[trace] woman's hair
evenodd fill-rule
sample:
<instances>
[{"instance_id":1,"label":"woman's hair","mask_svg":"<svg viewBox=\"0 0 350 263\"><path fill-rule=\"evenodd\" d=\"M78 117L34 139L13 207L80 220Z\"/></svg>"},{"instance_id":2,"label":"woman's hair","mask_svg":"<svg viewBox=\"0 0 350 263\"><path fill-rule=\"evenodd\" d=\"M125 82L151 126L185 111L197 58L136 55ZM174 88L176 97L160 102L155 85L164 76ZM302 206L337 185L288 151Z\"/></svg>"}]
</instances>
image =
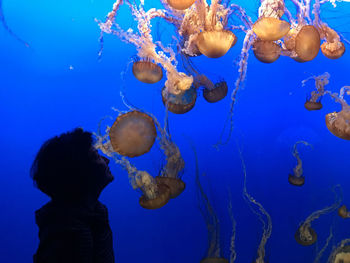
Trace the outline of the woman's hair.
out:
<instances>
[{"instance_id":1,"label":"woman's hair","mask_svg":"<svg viewBox=\"0 0 350 263\"><path fill-rule=\"evenodd\" d=\"M41 147L31 167L30 173L36 187L53 199L58 199L69 201L79 201L88 195L94 186L96 189L97 177L106 172L106 168L97 162L99 156L93 148L93 141L92 134L80 128L74 130L54 137L46 141Z\"/></svg>"}]
</instances>

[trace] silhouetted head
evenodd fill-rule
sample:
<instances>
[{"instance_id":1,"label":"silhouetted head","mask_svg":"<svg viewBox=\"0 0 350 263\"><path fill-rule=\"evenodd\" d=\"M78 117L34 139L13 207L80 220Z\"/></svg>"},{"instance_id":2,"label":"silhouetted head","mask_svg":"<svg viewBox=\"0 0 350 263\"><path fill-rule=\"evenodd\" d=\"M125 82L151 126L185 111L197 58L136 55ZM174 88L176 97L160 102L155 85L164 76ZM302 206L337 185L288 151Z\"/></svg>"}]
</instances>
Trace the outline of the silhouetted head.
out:
<instances>
[{"instance_id":1,"label":"silhouetted head","mask_svg":"<svg viewBox=\"0 0 350 263\"><path fill-rule=\"evenodd\" d=\"M108 167L109 160L101 156L93 146L93 141L92 134L80 128L74 130L54 137L45 142L41 147L31 167L31 176L38 189L52 198L52 200L69 204L84 204L96 201L102 191L113 179L113 177Z\"/></svg>"}]
</instances>

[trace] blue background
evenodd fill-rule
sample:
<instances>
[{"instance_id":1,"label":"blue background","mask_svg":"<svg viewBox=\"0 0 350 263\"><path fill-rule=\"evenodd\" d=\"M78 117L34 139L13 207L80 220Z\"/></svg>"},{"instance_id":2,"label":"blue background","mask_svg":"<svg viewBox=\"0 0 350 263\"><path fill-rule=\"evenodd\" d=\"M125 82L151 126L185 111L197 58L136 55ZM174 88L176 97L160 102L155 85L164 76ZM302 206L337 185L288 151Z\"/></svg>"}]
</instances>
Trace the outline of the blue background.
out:
<instances>
[{"instance_id":1,"label":"blue background","mask_svg":"<svg viewBox=\"0 0 350 263\"><path fill-rule=\"evenodd\" d=\"M321 217L312 224L319 236L317 245L304 248L295 242L294 235L299 223L314 211L330 205L335 199L330 187L341 183L344 194L344 203L349 205L350 142L335 137L327 130L324 119L326 113L341 109L339 105L327 97L323 99L324 109L316 112L307 112L303 106L307 94L311 92L314 84L310 82L306 87L301 87L301 81L313 74L321 74L327 70L331 75L329 89L338 92L341 87L350 84L350 56L348 52L341 58L333 61L326 58L320 53L314 61L300 64L285 56L270 65L259 63L251 53L245 86L239 93L234 115L235 128L232 140L218 151L212 146L218 139L229 110L230 96L215 104L209 104L200 95L193 110L183 115L169 114L172 137L179 147L186 163L183 179L187 185L185 192L159 210L149 212L138 205L139 193L131 189L126 172L115 164L110 165L116 179L103 193L101 199L109 208L117 262L187 263L198 262L207 254L207 230L198 208L195 181L195 159L189 141L196 146L203 185L220 218L224 253L228 256L231 231L228 212L228 188L232 193L233 211L237 224L236 250L238 255L236 262L253 262L261 236L261 224L242 198L243 174L236 144L242 149L247 168L248 192L260 202L271 215L273 223L272 236L266 247L266 259L271 263L312 262L328 236L330 227L334 225L333 245L350 235L349 221L343 220L334 213ZM97 59L99 31L95 18L103 20L112 7L113 0L78 0L3 0L3 11L9 25L14 32L31 44L28 49L0 27L0 114L1 118L0 139L1 152L0 165L0 263L30 262L38 244L37 229L34 220L34 212L47 202L48 198L34 188L29 175L29 168L41 144L53 136L79 126L91 131L96 131L99 120L106 115L116 116L111 107L126 110L121 101L119 93L122 83L120 75L136 52L134 46L123 43L115 36L105 36L105 48L101 62ZM149 85L137 82L129 69L126 76L125 91L128 99L135 105L153 114L163 123L164 109L160 94L164 82ZM210 59L203 56L193 59L198 68L215 82L223 78L229 83L229 94L237 75L237 63L244 34L237 32L238 42L223 58ZM324 21L348 37L350 3L343 3L334 9L328 4L322 7ZM299 147L304 164L305 185L301 188L293 187L286 181L296 162L291 152L294 143L302 138L313 145L314 149ZM156 175L165 161L159 146L155 145L149 153L131 160L137 167ZM164 43L171 41L173 27L161 22L154 25L154 30ZM121 8L118 22L125 29L135 25L127 8ZM255 21L259 1L241 1L242 5ZM152 6L161 7L158 1L146 1L146 9ZM330 251L330 246L321 261L325 263Z\"/></svg>"}]
</instances>

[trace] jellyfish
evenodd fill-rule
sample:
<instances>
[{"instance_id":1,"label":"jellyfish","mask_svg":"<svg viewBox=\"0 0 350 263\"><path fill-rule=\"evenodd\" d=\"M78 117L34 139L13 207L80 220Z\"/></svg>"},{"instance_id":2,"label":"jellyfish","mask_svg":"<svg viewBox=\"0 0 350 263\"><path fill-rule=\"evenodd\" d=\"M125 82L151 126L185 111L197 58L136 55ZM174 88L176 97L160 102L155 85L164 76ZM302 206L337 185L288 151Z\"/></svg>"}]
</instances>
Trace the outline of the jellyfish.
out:
<instances>
[{"instance_id":1,"label":"jellyfish","mask_svg":"<svg viewBox=\"0 0 350 263\"><path fill-rule=\"evenodd\" d=\"M125 32L116 22L117 13L120 7L123 3L123 0L115 0L112 11L108 14L105 22L97 21L101 31L101 35L100 39L101 47L99 54L101 56L103 49L103 33L116 35L123 41L135 45L138 51L137 55L140 59L140 61L135 62L137 70L134 71L136 77L141 81L147 82L151 80L144 76L151 72L152 75L151 82L160 79L160 69L156 66L160 65L165 69L167 79L165 83L166 91L167 93L176 94L182 93L191 88L193 80L192 76L189 76L182 72L179 72L176 68L177 62L175 53L171 47L165 47L159 42L154 43L151 31L151 21L153 18L160 17L172 21L176 21L176 18L171 17L166 10L160 10L153 8L146 12L144 9L144 3L142 0L139 6L133 5L129 2L126 2L130 8L133 16L137 22L138 33L130 28ZM140 70L138 67L140 64Z\"/></svg>"},{"instance_id":2,"label":"jellyfish","mask_svg":"<svg viewBox=\"0 0 350 263\"><path fill-rule=\"evenodd\" d=\"M259 39L267 41L274 41L280 39L288 33L290 29L290 24L287 22L281 19L285 11L285 5L284 0L261 0L261 4L259 8L259 19L254 23L253 28L254 33L258 36Z\"/></svg>"},{"instance_id":3,"label":"jellyfish","mask_svg":"<svg viewBox=\"0 0 350 263\"><path fill-rule=\"evenodd\" d=\"M195 1L196 0L167 0L168 5L175 9L180 10L184 10L190 7Z\"/></svg>"},{"instance_id":4,"label":"jellyfish","mask_svg":"<svg viewBox=\"0 0 350 263\"><path fill-rule=\"evenodd\" d=\"M315 230L311 227L311 222L317 219L322 215L327 214L332 212L339 207L340 204L342 200L342 196L341 189L340 185L335 185L337 186L333 187L333 191L335 194L335 201L332 205L320 210L318 210L314 212L308 217L307 217L305 221L301 223L296 232L294 237L295 237L296 242L304 246L308 246L312 245L316 242L317 238L317 234Z\"/></svg>"},{"instance_id":5,"label":"jellyfish","mask_svg":"<svg viewBox=\"0 0 350 263\"><path fill-rule=\"evenodd\" d=\"M243 170L244 177L243 188L243 197L249 206L249 207L254 214L258 216L259 221L262 223L262 227L263 231L262 236L257 252L257 257L254 263L263 263L265 262L264 257L265 259L265 248L266 244L272 233L272 222L271 217L269 214L262 205L262 204L255 200L247 191L247 187L246 183L247 177L246 168L241 150L239 148L239 152Z\"/></svg>"},{"instance_id":6,"label":"jellyfish","mask_svg":"<svg viewBox=\"0 0 350 263\"><path fill-rule=\"evenodd\" d=\"M338 210L338 214L341 218L345 219L350 218L350 213L347 208L346 205L341 205L343 206L340 206Z\"/></svg>"},{"instance_id":7,"label":"jellyfish","mask_svg":"<svg viewBox=\"0 0 350 263\"><path fill-rule=\"evenodd\" d=\"M236 222L234 218L232 209L231 194L230 197L230 201L228 207L231 223L232 221L232 233L230 243L230 257L228 261L224 256L221 247L220 222L216 213L209 199L202 186L200 181L198 160L196 150L192 144L192 149L195 155L196 173L196 185L198 197L200 211L205 221L207 227L208 233L208 248L206 257L201 260L200 263L234 263L237 255L235 249L236 226Z\"/></svg>"},{"instance_id":8,"label":"jellyfish","mask_svg":"<svg viewBox=\"0 0 350 263\"><path fill-rule=\"evenodd\" d=\"M253 44L253 51L256 58L260 61L264 63L272 63L275 61L280 57L281 53L281 46L276 43L273 41L269 41L258 39L256 39Z\"/></svg>"},{"instance_id":9,"label":"jellyfish","mask_svg":"<svg viewBox=\"0 0 350 263\"><path fill-rule=\"evenodd\" d=\"M299 155L299 153L297 149L297 145L302 144L312 147L312 145L305 141L299 141L295 143L293 149L293 155L297 160L297 164L293 169L293 174L289 174L288 180L291 185L298 186L303 186L305 182L305 178L303 175L302 161Z\"/></svg>"},{"instance_id":10,"label":"jellyfish","mask_svg":"<svg viewBox=\"0 0 350 263\"><path fill-rule=\"evenodd\" d=\"M23 40L14 33L8 25L5 19L5 17L3 11L2 5L3 1L1 0L0 1L0 22L6 31L14 38L18 41L25 45L27 47L29 47L29 44L25 41Z\"/></svg>"},{"instance_id":11,"label":"jellyfish","mask_svg":"<svg viewBox=\"0 0 350 263\"><path fill-rule=\"evenodd\" d=\"M325 93L326 92L324 87L329 84L330 73L326 72L324 74L317 76L312 76L302 81L302 86L305 86L307 81L311 80L315 80L315 84L316 90L311 92L311 96L307 99L304 105L305 108L310 111L318 110L322 109L323 105L322 106L321 100Z\"/></svg>"},{"instance_id":12,"label":"jellyfish","mask_svg":"<svg viewBox=\"0 0 350 263\"><path fill-rule=\"evenodd\" d=\"M97 150L101 150L104 154L111 158L124 169L128 172L130 182L133 188L141 191L142 195L139 200L140 206L146 209L157 209L165 205L169 201L171 192L168 186L164 184L157 183L156 179L151 176L147 171L138 170L135 166L131 164L129 160L125 157L116 152L112 143L110 135L115 135L110 132L111 128L107 126L106 129L105 134L102 134L100 127L101 123L99 126L98 133L95 135L97 139L94 146Z\"/></svg>"},{"instance_id":13,"label":"jellyfish","mask_svg":"<svg viewBox=\"0 0 350 263\"><path fill-rule=\"evenodd\" d=\"M329 257L327 262L330 263L350 263L350 239L344 239L337 245L339 246L334 247Z\"/></svg>"},{"instance_id":14,"label":"jellyfish","mask_svg":"<svg viewBox=\"0 0 350 263\"><path fill-rule=\"evenodd\" d=\"M168 93L165 87L163 88L161 93L162 97L163 104L165 105L170 112L177 114L183 114L189 112L195 105L195 104L197 97L197 92L195 87L191 85L191 88L182 93L178 94L176 94Z\"/></svg>"},{"instance_id":15,"label":"jellyfish","mask_svg":"<svg viewBox=\"0 0 350 263\"><path fill-rule=\"evenodd\" d=\"M162 79L163 75L162 68L158 65L152 62L153 61L149 61L145 60L141 60L133 62L132 71L135 78L144 83L153 84L158 82Z\"/></svg>"},{"instance_id":16,"label":"jellyfish","mask_svg":"<svg viewBox=\"0 0 350 263\"><path fill-rule=\"evenodd\" d=\"M183 159L180 151L178 147L171 139L170 133L167 130L167 125L163 128L160 124L156 118L154 118L156 124L159 132L160 132L160 136L158 136L159 145L163 152L166 157L166 162L165 166L161 170L160 175L155 178L158 184L163 184L167 186L170 190L170 198L175 198L179 196L183 192L185 188L185 184L182 178L182 174L184 169L185 163ZM167 123L167 121L164 122Z\"/></svg>"},{"instance_id":17,"label":"jellyfish","mask_svg":"<svg viewBox=\"0 0 350 263\"><path fill-rule=\"evenodd\" d=\"M184 67L186 72L194 77L193 86L197 89L201 87L203 87L203 96L206 101L210 103L214 103L219 101L225 98L227 94L228 90L227 82L224 80L222 80L214 84L206 75L202 74L196 69L194 65L189 58L189 56L183 53L181 53L182 60L183 66Z\"/></svg>"},{"instance_id":18,"label":"jellyfish","mask_svg":"<svg viewBox=\"0 0 350 263\"><path fill-rule=\"evenodd\" d=\"M347 103L344 98L345 93L350 96L350 86L345 86L341 88L339 95L336 93L332 93L328 92L331 96L336 102L341 104L342 108L340 112L336 112L328 113L326 116L326 125L329 131L334 135L342 139L346 140L350 140L350 107Z\"/></svg>"},{"instance_id":19,"label":"jellyfish","mask_svg":"<svg viewBox=\"0 0 350 263\"><path fill-rule=\"evenodd\" d=\"M110 129L109 132L110 141L114 151L120 154L125 156L132 157L140 156L146 153L150 150L154 143L157 135L156 127L154 123L153 118L146 114L142 112L134 110L118 116L116 120Z\"/></svg>"},{"instance_id":20,"label":"jellyfish","mask_svg":"<svg viewBox=\"0 0 350 263\"><path fill-rule=\"evenodd\" d=\"M321 39L325 40L324 41L321 46L321 51L323 55L330 59L337 59L341 57L342 57L345 52L345 46L341 39L339 35L335 30L330 27L320 19L320 7L322 3L328 2L329 1L324 1L316 0L313 7L314 20L314 24L318 30L320 34Z\"/></svg>"}]
</instances>

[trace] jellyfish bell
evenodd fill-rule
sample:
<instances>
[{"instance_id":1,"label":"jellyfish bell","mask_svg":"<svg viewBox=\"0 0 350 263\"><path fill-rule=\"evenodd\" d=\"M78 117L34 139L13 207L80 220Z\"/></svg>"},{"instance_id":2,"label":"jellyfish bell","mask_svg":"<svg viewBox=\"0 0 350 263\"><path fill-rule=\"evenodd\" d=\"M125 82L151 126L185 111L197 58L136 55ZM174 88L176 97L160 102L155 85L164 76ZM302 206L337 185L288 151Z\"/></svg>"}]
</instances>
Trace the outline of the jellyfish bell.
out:
<instances>
[{"instance_id":1,"label":"jellyfish bell","mask_svg":"<svg viewBox=\"0 0 350 263\"><path fill-rule=\"evenodd\" d=\"M139 203L141 207L152 210L160 208L167 204L170 199L170 191L169 187L163 184L157 184L157 191L158 189L157 197L153 199L147 199L145 195L141 196L139 200Z\"/></svg>"},{"instance_id":2,"label":"jellyfish bell","mask_svg":"<svg viewBox=\"0 0 350 263\"><path fill-rule=\"evenodd\" d=\"M259 39L267 41L275 41L280 39L288 33L290 29L290 25L288 22L272 17L261 17L254 23L253 28L254 33L258 36Z\"/></svg>"},{"instance_id":3,"label":"jellyfish bell","mask_svg":"<svg viewBox=\"0 0 350 263\"><path fill-rule=\"evenodd\" d=\"M305 177L303 176L298 176L300 177L291 174L290 173L288 177L288 181L291 185L298 186L303 186L305 182Z\"/></svg>"},{"instance_id":4,"label":"jellyfish bell","mask_svg":"<svg viewBox=\"0 0 350 263\"><path fill-rule=\"evenodd\" d=\"M304 246L309 246L313 244L317 241L317 234L314 229L310 228L312 227L304 226L304 228L303 225L299 227L294 236L297 243Z\"/></svg>"},{"instance_id":5,"label":"jellyfish bell","mask_svg":"<svg viewBox=\"0 0 350 263\"><path fill-rule=\"evenodd\" d=\"M197 47L200 52L201 53L210 58L218 58L224 56L228 51L232 47L236 44L237 38L234 33L228 30L219 30L221 31L214 30L209 31L202 31L197 37L196 41Z\"/></svg>"},{"instance_id":6,"label":"jellyfish bell","mask_svg":"<svg viewBox=\"0 0 350 263\"><path fill-rule=\"evenodd\" d=\"M326 125L329 131L334 135L342 139L346 140L350 140L350 109L344 109L339 112L335 112L327 114L325 120L326 118Z\"/></svg>"},{"instance_id":7,"label":"jellyfish bell","mask_svg":"<svg viewBox=\"0 0 350 263\"><path fill-rule=\"evenodd\" d=\"M272 41L267 41L259 39L256 39L253 44L253 51L256 58L260 61L264 63L271 63L277 60L280 56L281 52L281 48L279 45Z\"/></svg>"},{"instance_id":8,"label":"jellyfish bell","mask_svg":"<svg viewBox=\"0 0 350 263\"><path fill-rule=\"evenodd\" d=\"M161 80L163 76L162 68L156 64L148 60L139 60L141 61L136 61L133 63L132 70L134 76L140 81L144 83L153 84Z\"/></svg>"},{"instance_id":9,"label":"jellyfish bell","mask_svg":"<svg viewBox=\"0 0 350 263\"><path fill-rule=\"evenodd\" d=\"M116 120L112 126L109 132L110 141L114 151L122 155L130 157L134 157L142 155L146 153L150 150L154 143L157 135L156 127L153 118L146 114L142 112L134 110L118 116Z\"/></svg>"},{"instance_id":10,"label":"jellyfish bell","mask_svg":"<svg viewBox=\"0 0 350 263\"><path fill-rule=\"evenodd\" d=\"M162 176L158 176L156 177L155 177L157 184L163 184L167 186L170 190L170 198L175 198L177 197L184 191L185 187L185 183L179 178L174 178Z\"/></svg>"},{"instance_id":11,"label":"jellyfish bell","mask_svg":"<svg viewBox=\"0 0 350 263\"><path fill-rule=\"evenodd\" d=\"M196 0L167 0L167 3L173 8L179 10L184 10L190 7L195 1Z\"/></svg>"},{"instance_id":12,"label":"jellyfish bell","mask_svg":"<svg viewBox=\"0 0 350 263\"><path fill-rule=\"evenodd\" d=\"M194 106L196 101L197 96L197 92L195 88L196 87L191 86L191 88L179 94L173 94L166 91L165 86L162 90L162 99L163 103L167 106L169 111L176 114L182 114L186 113L191 110Z\"/></svg>"},{"instance_id":13,"label":"jellyfish bell","mask_svg":"<svg viewBox=\"0 0 350 263\"><path fill-rule=\"evenodd\" d=\"M304 62L313 60L317 55L319 51L320 47L320 36L318 31L314 26L310 25L307 25L302 27L296 36L295 41L295 51L300 62Z\"/></svg>"},{"instance_id":14,"label":"jellyfish bell","mask_svg":"<svg viewBox=\"0 0 350 263\"><path fill-rule=\"evenodd\" d=\"M321 46L321 51L323 54L325 56L330 59L337 59L341 57L342 57L345 52L345 47L344 43L340 42L334 42L330 43L328 42L324 42Z\"/></svg>"},{"instance_id":15,"label":"jellyfish bell","mask_svg":"<svg viewBox=\"0 0 350 263\"><path fill-rule=\"evenodd\" d=\"M350 214L348 210L347 209L346 205L341 205L343 206L339 207L338 211L338 215L342 218L345 219L350 218Z\"/></svg>"},{"instance_id":16,"label":"jellyfish bell","mask_svg":"<svg viewBox=\"0 0 350 263\"><path fill-rule=\"evenodd\" d=\"M206 101L210 103L214 103L219 101L226 97L228 91L228 87L226 81L221 81L217 83L216 82L214 89L210 89L204 88L203 91L203 96Z\"/></svg>"},{"instance_id":17,"label":"jellyfish bell","mask_svg":"<svg viewBox=\"0 0 350 263\"><path fill-rule=\"evenodd\" d=\"M346 245L337 251L337 252L333 257L331 261L328 262L335 263L350 263L350 245Z\"/></svg>"},{"instance_id":18,"label":"jellyfish bell","mask_svg":"<svg viewBox=\"0 0 350 263\"><path fill-rule=\"evenodd\" d=\"M323 106L321 102L316 101L316 102L308 100L304 103L304 106L307 110L312 111L318 110L322 109Z\"/></svg>"},{"instance_id":19,"label":"jellyfish bell","mask_svg":"<svg viewBox=\"0 0 350 263\"><path fill-rule=\"evenodd\" d=\"M202 260L201 259L200 263L229 263L229 261L227 259L223 258L206 258Z\"/></svg>"}]
</instances>

